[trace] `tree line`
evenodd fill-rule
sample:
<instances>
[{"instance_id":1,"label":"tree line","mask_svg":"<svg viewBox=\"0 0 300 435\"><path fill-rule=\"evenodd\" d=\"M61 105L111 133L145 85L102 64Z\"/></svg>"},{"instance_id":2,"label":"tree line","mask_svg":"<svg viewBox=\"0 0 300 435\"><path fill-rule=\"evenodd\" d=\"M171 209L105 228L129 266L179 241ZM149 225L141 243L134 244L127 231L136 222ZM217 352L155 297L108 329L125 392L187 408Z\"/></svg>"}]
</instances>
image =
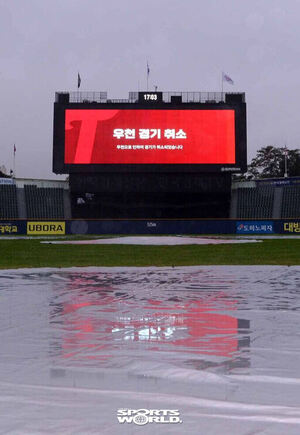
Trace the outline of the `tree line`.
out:
<instances>
[{"instance_id":1,"label":"tree line","mask_svg":"<svg viewBox=\"0 0 300 435\"><path fill-rule=\"evenodd\" d=\"M286 171L289 178L290 177L300 176L300 150L298 149L291 150L284 147L277 147L269 145L261 148L257 151L256 155L248 166L247 172L240 177L242 179L272 178L284 177Z\"/></svg>"}]
</instances>

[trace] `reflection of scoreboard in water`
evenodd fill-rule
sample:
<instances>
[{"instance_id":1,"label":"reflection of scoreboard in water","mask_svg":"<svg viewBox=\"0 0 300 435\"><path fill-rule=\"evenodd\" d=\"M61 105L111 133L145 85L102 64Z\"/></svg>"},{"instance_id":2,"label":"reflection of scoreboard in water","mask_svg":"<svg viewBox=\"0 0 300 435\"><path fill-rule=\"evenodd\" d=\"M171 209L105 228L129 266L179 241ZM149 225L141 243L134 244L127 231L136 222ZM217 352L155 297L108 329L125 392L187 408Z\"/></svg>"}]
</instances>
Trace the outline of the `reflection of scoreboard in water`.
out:
<instances>
[{"instance_id":1,"label":"reflection of scoreboard in water","mask_svg":"<svg viewBox=\"0 0 300 435\"><path fill-rule=\"evenodd\" d=\"M140 93L136 101L129 99L122 102L118 100L108 100L104 103L92 102L83 99L73 103L69 94L58 94L54 110L54 156L53 168L56 173L117 171L178 171L216 172L220 171L239 172L246 170L246 109L243 94L227 94L215 101L201 102L201 96L195 101L182 102L182 96L171 96L170 102L164 102L163 93Z\"/></svg>"},{"instance_id":2,"label":"reflection of scoreboard in water","mask_svg":"<svg viewBox=\"0 0 300 435\"><path fill-rule=\"evenodd\" d=\"M246 157L246 107L244 94L199 93L131 92L127 100L108 100L106 93L57 93L54 114L53 170L56 173L69 173L72 198L72 217L89 218L227 217L231 183L231 174L245 171L247 166Z\"/></svg>"},{"instance_id":3,"label":"reflection of scoreboard in water","mask_svg":"<svg viewBox=\"0 0 300 435\"><path fill-rule=\"evenodd\" d=\"M150 297L145 296L148 291L144 286L143 276L136 280L136 287L128 285L128 276L119 276L109 273L70 273L62 302L51 301L50 323L54 328L59 318L63 333L58 342L53 346L56 356L58 348L62 358L77 361L109 361L121 353L136 355L136 351L157 352L165 355L174 353L174 359L179 359L199 369L221 366L230 368L250 366L250 321L239 317L239 301L222 288L212 292L211 285L206 286L208 277L201 277L203 273L190 274L180 295L176 295L170 286L166 287L167 292L161 292L160 286L155 287ZM164 274L163 282L172 282L171 278ZM200 278L202 288L201 292L196 285ZM160 282L161 276L157 275L153 282ZM184 355L183 359L178 355Z\"/></svg>"}]
</instances>

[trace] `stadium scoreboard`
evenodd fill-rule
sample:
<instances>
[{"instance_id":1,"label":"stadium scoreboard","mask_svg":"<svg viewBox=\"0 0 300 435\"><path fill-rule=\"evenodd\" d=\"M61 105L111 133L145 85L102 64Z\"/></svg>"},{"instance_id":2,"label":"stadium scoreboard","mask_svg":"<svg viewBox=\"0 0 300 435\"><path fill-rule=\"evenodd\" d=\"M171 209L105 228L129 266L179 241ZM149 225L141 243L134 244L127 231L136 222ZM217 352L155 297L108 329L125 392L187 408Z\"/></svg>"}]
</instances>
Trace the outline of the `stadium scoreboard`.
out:
<instances>
[{"instance_id":1,"label":"stadium scoreboard","mask_svg":"<svg viewBox=\"0 0 300 435\"><path fill-rule=\"evenodd\" d=\"M71 102L65 98L60 98L54 105L53 171L57 173L116 172L230 172L236 173L246 171L247 166L246 151L246 104L240 99L229 98L219 102L182 102L176 97L170 101L164 101L162 92L139 92L136 102L114 100L108 100L104 103L83 100L79 102Z\"/></svg>"}]
</instances>

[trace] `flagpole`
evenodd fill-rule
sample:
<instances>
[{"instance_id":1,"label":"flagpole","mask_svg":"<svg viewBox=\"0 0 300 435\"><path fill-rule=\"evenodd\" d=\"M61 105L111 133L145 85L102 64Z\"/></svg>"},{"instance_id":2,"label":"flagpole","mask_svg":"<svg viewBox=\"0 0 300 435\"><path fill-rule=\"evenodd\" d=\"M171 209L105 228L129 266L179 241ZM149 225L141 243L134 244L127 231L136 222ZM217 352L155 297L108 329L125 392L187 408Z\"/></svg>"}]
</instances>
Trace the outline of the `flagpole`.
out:
<instances>
[{"instance_id":1,"label":"flagpole","mask_svg":"<svg viewBox=\"0 0 300 435\"><path fill-rule=\"evenodd\" d=\"M148 67L148 63L147 65L147 93L148 91L148 85L149 77L149 73L148 70L149 72Z\"/></svg>"},{"instance_id":2,"label":"flagpole","mask_svg":"<svg viewBox=\"0 0 300 435\"><path fill-rule=\"evenodd\" d=\"M147 61L147 93L149 88L148 84L149 80L149 76L150 70L148 60Z\"/></svg>"},{"instance_id":3,"label":"flagpole","mask_svg":"<svg viewBox=\"0 0 300 435\"><path fill-rule=\"evenodd\" d=\"M221 74L221 83L222 95L222 99L223 97L223 82L224 84L223 75L223 71Z\"/></svg>"},{"instance_id":4,"label":"flagpole","mask_svg":"<svg viewBox=\"0 0 300 435\"><path fill-rule=\"evenodd\" d=\"M15 178L15 160L16 148L14 143L13 156L13 178Z\"/></svg>"},{"instance_id":5,"label":"flagpole","mask_svg":"<svg viewBox=\"0 0 300 435\"><path fill-rule=\"evenodd\" d=\"M234 81L229 76L223 72L222 73L222 95L224 91L223 85L224 87L223 83L224 85L224 81L228 82L232 85L234 85Z\"/></svg>"},{"instance_id":6,"label":"flagpole","mask_svg":"<svg viewBox=\"0 0 300 435\"><path fill-rule=\"evenodd\" d=\"M285 144L285 153L284 151L285 159L285 168L284 177L288 177L287 162L287 148Z\"/></svg>"}]
</instances>

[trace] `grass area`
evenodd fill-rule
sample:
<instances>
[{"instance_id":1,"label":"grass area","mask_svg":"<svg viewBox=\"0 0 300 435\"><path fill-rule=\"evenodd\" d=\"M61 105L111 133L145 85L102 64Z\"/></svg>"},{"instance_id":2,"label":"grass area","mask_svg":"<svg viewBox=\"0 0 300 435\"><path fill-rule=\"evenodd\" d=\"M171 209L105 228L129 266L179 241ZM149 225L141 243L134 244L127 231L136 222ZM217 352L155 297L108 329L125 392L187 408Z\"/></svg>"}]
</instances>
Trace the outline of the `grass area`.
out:
<instances>
[{"instance_id":1,"label":"grass area","mask_svg":"<svg viewBox=\"0 0 300 435\"><path fill-rule=\"evenodd\" d=\"M0 269L36 267L60 267L83 266L165 266L208 265L300 265L300 238L298 239L265 239L262 243L210 245L153 246L125 245L65 245L43 244L37 239L6 240L0 240Z\"/></svg>"}]
</instances>

